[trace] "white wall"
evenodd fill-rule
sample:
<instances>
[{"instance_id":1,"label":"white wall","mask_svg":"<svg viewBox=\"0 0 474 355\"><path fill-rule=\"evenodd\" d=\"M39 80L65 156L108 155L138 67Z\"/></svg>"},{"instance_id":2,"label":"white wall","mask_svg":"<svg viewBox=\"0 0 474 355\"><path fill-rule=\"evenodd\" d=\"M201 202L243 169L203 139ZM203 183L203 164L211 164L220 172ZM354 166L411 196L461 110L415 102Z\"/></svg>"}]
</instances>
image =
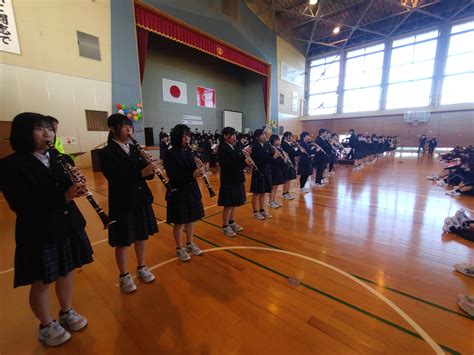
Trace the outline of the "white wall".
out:
<instances>
[{"instance_id":1,"label":"white wall","mask_svg":"<svg viewBox=\"0 0 474 355\"><path fill-rule=\"evenodd\" d=\"M107 111L110 115L111 89L111 83L107 81L101 81L72 76L0 63L0 121L11 121L15 115L26 111L35 112L56 117L60 122L58 137L76 137L77 144L65 144L65 152L87 152L84 156L77 159L77 164L82 167L91 165L90 150L106 141L108 132L93 132L87 131L85 109Z\"/></svg>"}]
</instances>

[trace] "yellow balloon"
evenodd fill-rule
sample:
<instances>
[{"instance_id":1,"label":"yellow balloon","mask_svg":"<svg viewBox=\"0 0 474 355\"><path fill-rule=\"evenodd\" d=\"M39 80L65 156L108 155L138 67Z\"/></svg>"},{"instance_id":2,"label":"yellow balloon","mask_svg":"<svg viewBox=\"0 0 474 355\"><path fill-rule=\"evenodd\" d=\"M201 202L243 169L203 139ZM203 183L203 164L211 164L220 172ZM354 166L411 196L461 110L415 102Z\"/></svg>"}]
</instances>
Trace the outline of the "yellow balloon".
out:
<instances>
[{"instance_id":1,"label":"yellow balloon","mask_svg":"<svg viewBox=\"0 0 474 355\"><path fill-rule=\"evenodd\" d=\"M133 117L134 121L138 121L138 116L136 115Z\"/></svg>"}]
</instances>

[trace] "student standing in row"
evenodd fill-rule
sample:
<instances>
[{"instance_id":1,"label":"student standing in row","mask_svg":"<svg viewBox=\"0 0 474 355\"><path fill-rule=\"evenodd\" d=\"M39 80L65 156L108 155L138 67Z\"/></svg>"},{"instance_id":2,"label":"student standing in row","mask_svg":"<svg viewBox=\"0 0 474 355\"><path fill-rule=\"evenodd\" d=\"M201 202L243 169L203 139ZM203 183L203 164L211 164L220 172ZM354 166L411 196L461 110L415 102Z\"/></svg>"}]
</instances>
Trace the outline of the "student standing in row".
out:
<instances>
[{"instance_id":1,"label":"student standing in row","mask_svg":"<svg viewBox=\"0 0 474 355\"><path fill-rule=\"evenodd\" d=\"M237 141L235 128L229 127L225 127L222 131L223 141L220 143L218 151L218 160L220 168L220 187L219 192L218 205L224 207L222 218L223 227L222 232L227 236L232 237L244 229L236 223L236 208L246 203L245 181L244 168L252 163L250 160L244 156L241 149L237 147L236 142Z\"/></svg>"},{"instance_id":2,"label":"student standing in row","mask_svg":"<svg viewBox=\"0 0 474 355\"><path fill-rule=\"evenodd\" d=\"M117 221L108 228L109 238L109 245L115 248L115 257L120 274L119 279L121 290L127 294L134 291L138 288L128 270L128 248L134 244L137 261L137 277L145 283L151 283L155 278L146 266L145 260L146 252L146 242L150 236L159 231L152 206L153 196L146 182L154 178L156 165L145 161L136 147L130 143L130 136L134 133L132 122L123 114L113 114L108 119L109 132L108 145L99 152L101 169L108 182L109 213L110 219Z\"/></svg>"},{"instance_id":3,"label":"student standing in row","mask_svg":"<svg viewBox=\"0 0 474 355\"><path fill-rule=\"evenodd\" d=\"M13 118L10 140L14 153L0 161L0 187L10 207L16 214L15 240L16 241L14 287L30 285L29 302L31 309L40 323L38 339L50 346L57 346L69 340L71 335L68 331L79 331L87 325L87 319L72 308L73 278L72 270L92 262L92 248L84 228L86 223L74 200L84 194L85 186L81 183L73 183L56 159L58 151L49 149L49 144L54 144L55 134L52 121L43 115L35 113L22 113ZM51 314L48 289L55 282L55 291L60 305L59 322L55 320ZM82 175L77 169L73 169L72 174L79 179ZM69 164L74 165L69 156L63 156Z\"/></svg>"}]
</instances>

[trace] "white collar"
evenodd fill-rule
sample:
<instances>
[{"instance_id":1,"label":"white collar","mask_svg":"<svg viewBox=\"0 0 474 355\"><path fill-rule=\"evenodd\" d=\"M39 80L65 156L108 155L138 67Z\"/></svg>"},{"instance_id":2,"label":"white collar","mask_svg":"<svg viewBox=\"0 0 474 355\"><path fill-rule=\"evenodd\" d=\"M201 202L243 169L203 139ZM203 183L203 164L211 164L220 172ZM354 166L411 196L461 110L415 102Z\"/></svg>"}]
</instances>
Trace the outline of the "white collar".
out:
<instances>
[{"instance_id":1,"label":"white collar","mask_svg":"<svg viewBox=\"0 0 474 355\"><path fill-rule=\"evenodd\" d=\"M35 158L36 158L48 168L50 167L50 156L48 151L46 151L45 154L42 154L38 152L34 152L32 153Z\"/></svg>"},{"instance_id":2,"label":"white collar","mask_svg":"<svg viewBox=\"0 0 474 355\"><path fill-rule=\"evenodd\" d=\"M115 139L112 140L119 145L125 152L127 154L131 153L130 152L130 147L128 142L126 143L125 144Z\"/></svg>"}]
</instances>

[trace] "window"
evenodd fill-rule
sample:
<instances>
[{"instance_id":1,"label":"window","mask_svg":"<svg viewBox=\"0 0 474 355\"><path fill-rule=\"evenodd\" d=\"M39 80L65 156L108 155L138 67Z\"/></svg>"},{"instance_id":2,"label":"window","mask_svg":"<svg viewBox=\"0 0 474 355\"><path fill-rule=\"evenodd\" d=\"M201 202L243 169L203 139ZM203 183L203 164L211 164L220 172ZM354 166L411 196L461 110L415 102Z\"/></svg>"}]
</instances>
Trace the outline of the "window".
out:
<instances>
[{"instance_id":1,"label":"window","mask_svg":"<svg viewBox=\"0 0 474 355\"><path fill-rule=\"evenodd\" d=\"M109 129L107 123L108 112L106 111L85 110L87 130L90 131L109 131Z\"/></svg>"},{"instance_id":2,"label":"window","mask_svg":"<svg viewBox=\"0 0 474 355\"><path fill-rule=\"evenodd\" d=\"M474 102L474 91L472 86L474 82L474 20L463 24L456 25L452 27L444 78L442 87L441 104L452 104L459 103Z\"/></svg>"},{"instance_id":3,"label":"window","mask_svg":"<svg viewBox=\"0 0 474 355\"><path fill-rule=\"evenodd\" d=\"M387 109L429 106L437 44L438 30L420 34L393 41L390 70L389 74L387 100Z\"/></svg>"},{"instance_id":4,"label":"window","mask_svg":"<svg viewBox=\"0 0 474 355\"><path fill-rule=\"evenodd\" d=\"M337 111L338 90L339 80L340 61L338 55L335 55L311 61L309 88L309 94L308 111L309 115L331 114Z\"/></svg>"},{"instance_id":5,"label":"window","mask_svg":"<svg viewBox=\"0 0 474 355\"><path fill-rule=\"evenodd\" d=\"M345 73L344 98L343 112L367 111L379 109L380 103L380 92L382 76L382 72L384 57L384 44L380 44L348 52L347 56Z\"/></svg>"}]
</instances>

